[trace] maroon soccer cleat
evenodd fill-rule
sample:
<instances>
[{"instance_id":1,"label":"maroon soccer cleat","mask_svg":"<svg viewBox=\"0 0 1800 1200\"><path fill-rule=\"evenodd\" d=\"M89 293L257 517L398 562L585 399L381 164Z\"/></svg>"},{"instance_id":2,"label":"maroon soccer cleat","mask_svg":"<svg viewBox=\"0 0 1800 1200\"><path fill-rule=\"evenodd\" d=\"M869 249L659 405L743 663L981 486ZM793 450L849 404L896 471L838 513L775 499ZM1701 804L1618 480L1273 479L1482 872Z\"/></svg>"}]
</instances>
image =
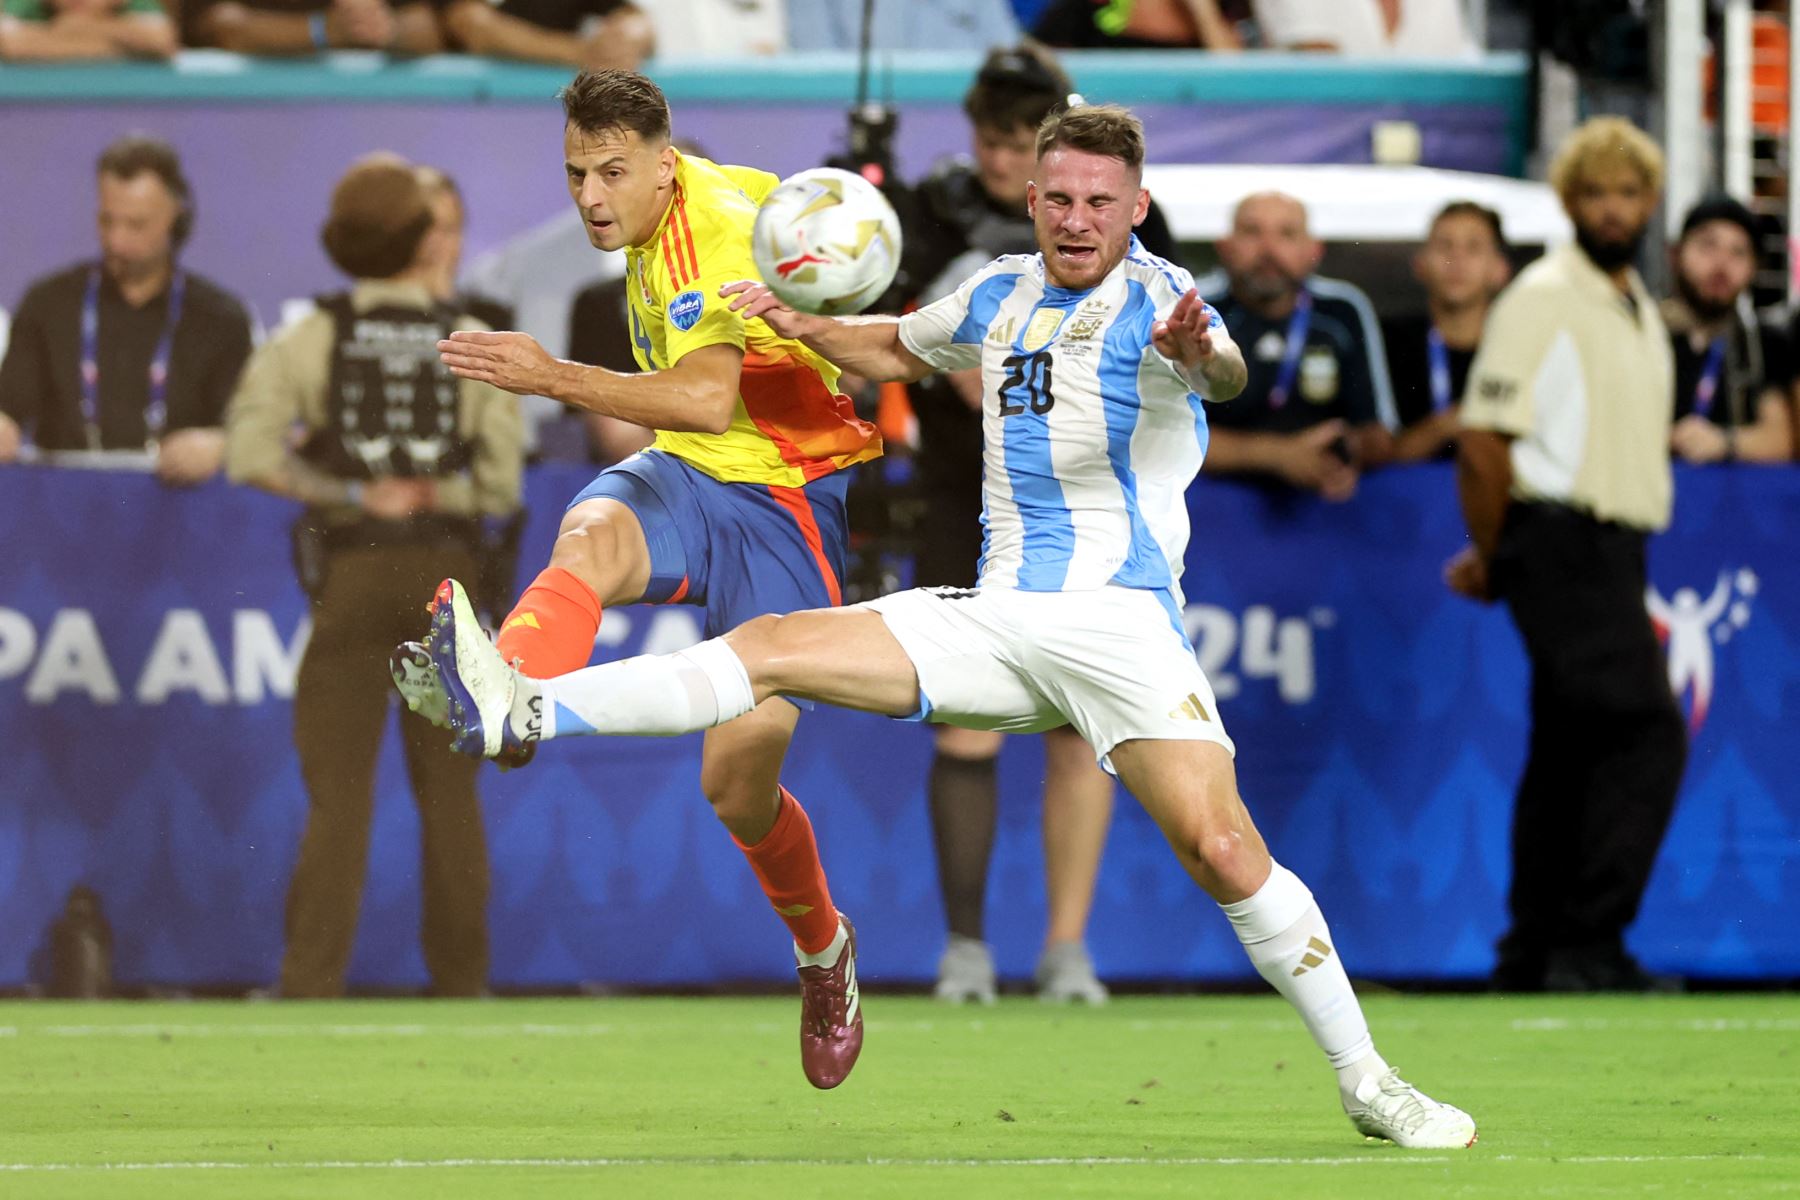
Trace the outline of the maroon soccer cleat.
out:
<instances>
[{"instance_id":1,"label":"maroon soccer cleat","mask_svg":"<svg viewBox=\"0 0 1800 1200\"><path fill-rule=\"evenodd\" d=\"M856 935L850 920L839 914L847 938L836 964L829 966L801 965L797 969L802 991L802 1011L800 1037L803 1069L810 1083L818 1089L833 1089L846 1078L857 1061L862 1045L864 1032L856 970Z\"/></svg>"}]
</instances>

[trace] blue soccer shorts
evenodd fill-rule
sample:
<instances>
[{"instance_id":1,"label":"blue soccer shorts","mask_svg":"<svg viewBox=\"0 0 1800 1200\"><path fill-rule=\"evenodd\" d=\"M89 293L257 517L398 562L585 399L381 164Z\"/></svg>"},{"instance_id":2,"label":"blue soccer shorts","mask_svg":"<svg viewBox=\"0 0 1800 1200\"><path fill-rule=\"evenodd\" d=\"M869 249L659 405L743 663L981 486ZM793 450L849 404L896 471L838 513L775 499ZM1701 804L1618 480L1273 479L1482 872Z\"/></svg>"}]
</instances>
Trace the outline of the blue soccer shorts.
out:
<instances>
[{"instance_id":1,"label":"blue soccer shorts","mask_svg":"<svg viewBox=\"0 0 1800 1200\"><path fill-rule=\"evenodd\" d=\"M704 636L714 638L756 616L839 606L847 543L847 470L836 470L799 488L740 482L722 483L671 454L649 449L606 469L571 501L569 508L586 500L608 497L629 507L640 522L650 551L651 577L642 600L647 603L688 603L705 607Z\"/></svg>"}]
</instances>

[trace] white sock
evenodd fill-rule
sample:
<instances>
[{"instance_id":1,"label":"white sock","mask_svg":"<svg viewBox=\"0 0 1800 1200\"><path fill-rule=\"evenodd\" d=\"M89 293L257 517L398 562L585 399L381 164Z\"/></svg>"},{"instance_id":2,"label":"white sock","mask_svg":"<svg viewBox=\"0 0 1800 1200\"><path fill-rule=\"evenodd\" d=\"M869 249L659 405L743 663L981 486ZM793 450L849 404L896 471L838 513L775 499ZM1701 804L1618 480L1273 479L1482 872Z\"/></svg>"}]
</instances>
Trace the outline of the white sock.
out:
<instances>
[{"instance_id":1,"label":"white sock","mask_svg":"<svg viewBox=\"0 0 1800 1200\"><path fill-rule=\"evenodd\" d=\"M584 669L549 680L531 681L543 696L542 739L595 734L673 736L713 727L750 712L756 705L753 687L743 663L722 639L712 639L686 650L666 655L647 655Z\"/></svg>"},{"instance_id":2,"label":"white sock","mask_svg":"<svg viewBox=\"0 0 1800 1200\"><path fill-rule=\"evenodd\" d=\"M1337 1071L1340 1091L1351 1096L1364 1075L1384 1073L1386 1065L1374 1051L1368 1027L1323 917L1310 891L1290 870L1275 862L1269 879L1252 897L1221 906L1257 971L1297 1009L1314 1040Z\"/></svg>"},{"instance_id":3,"label":"white sock","mask_svg":"<svg viewBox=\"0 0 1800 1200\"><path fill-rule=\"evenodd\" d=\"M848 933L841 920L834 938L826 947L816 954L809 954L801 950L797 942L795 946L795 955L798 966L823 966L830 967L836 964L848 939Z\"/></svg>"}]
</instances>

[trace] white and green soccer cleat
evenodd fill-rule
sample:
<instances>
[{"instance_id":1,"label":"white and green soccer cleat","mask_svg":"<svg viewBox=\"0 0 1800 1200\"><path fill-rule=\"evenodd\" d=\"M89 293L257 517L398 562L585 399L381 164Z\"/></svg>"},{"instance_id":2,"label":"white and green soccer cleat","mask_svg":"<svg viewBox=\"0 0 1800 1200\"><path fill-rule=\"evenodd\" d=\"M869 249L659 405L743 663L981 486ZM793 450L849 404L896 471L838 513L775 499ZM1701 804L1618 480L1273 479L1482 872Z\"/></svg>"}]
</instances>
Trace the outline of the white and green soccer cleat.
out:
<instances>
[{"instance_id":1,"label":"white and green soccer cleat","mask_svg":"<svg viewBox=\"0 0 1800 1200\"><path fill-rule=\"evenodd\" d=\"M1346 1102L1346 1112L1355 1127L1368 1138L1385 1140L1407 1149L1460 1149L1475 1145L1478 1135L1474 1119L1458 1108L1434 1101L1403 1080L1392 1067L1380 1076L1365 1076L1357 1086L1353 1102Z\"/></svg>"},{"instance_id":2,"label":"white and green soccer cleat","mask_svg":"<svg viewBox=\"0 0 1800 1200\"><path fill-rule=\"evenodd\" d=\"M406 642L395 648L390 657L390 670L395 687L410 710L438 728L449 728L448 698L427 646L419 642Z\"/></svg>"},{"instance_id":3,"label":"white and green soccer cleat","mask_svg":"<svg viewBox=\"0 0 1800 1200\"><path fill-rule=\"evenodd\" d=\"M526 722L522 733L511 719L523 677L505 662L483 628L461 583L446 579L440 586L433 604L432 629L425 643L446 697L453 748L467 755L501 760L504 765L524 765L535 751L539 725L535 707L542 700L535 690L528 690L533 719Z\"/></svg>"}]
</instances>

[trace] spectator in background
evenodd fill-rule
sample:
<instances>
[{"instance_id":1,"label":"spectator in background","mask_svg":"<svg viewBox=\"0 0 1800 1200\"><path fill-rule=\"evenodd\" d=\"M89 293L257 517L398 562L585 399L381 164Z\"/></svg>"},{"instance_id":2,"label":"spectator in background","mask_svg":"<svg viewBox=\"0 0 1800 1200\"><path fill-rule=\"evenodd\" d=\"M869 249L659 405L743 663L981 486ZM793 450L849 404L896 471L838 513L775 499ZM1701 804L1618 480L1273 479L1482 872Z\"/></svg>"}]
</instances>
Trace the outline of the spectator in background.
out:
<instances>
[{"instance_id":1,"label":"spectator in background","mask_svg":"<svg viewBox=\"0 0 1800 1200\"><path fill-rule=\"evenodd\" d=\"M1275 49L1337 53L1349 57L1429 58L1471 57L1479 51L1467 30L1460 0L1254 0L1255 18L1265 45Z\"/></svg>"},{"instance_id":2,"label":"spectator in background","mask_svg":"<svg viewBox=\"0 0 1800 1200\"><path fill-rule=\"evenodd\" d=\"M155 449L159 478L172 485L198 484L217 473L223 449L222 415L251 347L251 320L243 304L217 285L181 267L177 258L194 225L194 202L175 150L162 140L133 134L108 145L97 163L100 259L68 268L31 284L17 311L0 377L0 463L16 459L26 433L44 451Z\"/></svg>"},{"instance_id":3,"label":"spectator in background","mask_svg":"<svg viewBox=\"0 0 1800 1200\"><path fill-rule=\"evenodd\" d=\"M1324 248L1309 232L1306 209L1298 199L1278 192L1262 192L1244 198L1235 209L1231 233L1217 244L1223 270L1197 282L1196 287L1219 311L1237 343L1245 349L1250 382L1236 399L1207 407L1211 439L1204 468L1212 474L1245 474L1277 479L1336 501L1353 496L1361 468L1385 462L1391 452L1394 406L1379 327L1367 296L1354 285L1315 274Z\"/></svg>"},{"instance_id":4,"label":"spectator in background","mask_svg":"<svg viewBox=\"0 0 1800 1200\"><path fill-rule=\"evenodd\" d=\"M181 13L187 45L216 47L252 55L300 55L339 49L370 49L410 55L432 54L444 49L434 5L428 0L405 0L391 5L387 0L188 0Z\"/></svg>"},{"instance_id":5,"label":"spectator in background","mask_svg":"<svg viewBox=\"0 0 1800 1200\"><path fill-rule=\"evenodd\" d=\"M1115 0L1050 0L1033 27L1034 36L1053 46L1086 49L1164 49L1197 48L1215 51L1239 51L1244 47L1230 12L1230 0L1139 0L1122 4Z\"/></svg>"},{"instance_id":6,"label":"spectator in background","mask_svg":"<svg viewBox=\"0 0 1800 1200\"><path fill-rule=\"evenodd\" d=\"M645 6L653 27L656 60L660 61L701 59L752 55L773 56L787 51L787 0L655 0Z\"/></svg>"},{"instance_id":7,"label":"spectator in background","mask_svg":"<svg viewBox=\"0 0 1800 1200\"><path fill-rule=\"evenodd\" d=\"M589 69L616 68L635 69L655 50L655 30L649 18L639 5L623 0L449 0L444 10L444 25L454 46L473 54Z\"/></svg>"},{"instance_id":8,"label":"spectator in background","mask_svg":"<svg viewBox=\"0 0 1800 1200\"><path fill-rule=\"evenodd\" d=\"M433 220L429 237L435 242L427 258L433 264L429 287L434 299L471 315L491 329L508 329L513 325L513 309L501 301L463 290L459 285L466 221L466 211L460 189L453 178L437 168L422 165L417 170Z\"/></svg>"},{"instance_id":9,"label":"spectator in background","mask_svg":"<svg viewBox=\"0 0 1800 1200\"><path fill-rule=\"evenodd\" d=\"M1413 259L1413 272L1426 291L1427 313L1421 317L1398 318L1382 324L1400 432L1394 439L1393 459L1404 462L1451 456L1458 428L1456 414L1489 308L1512 274L1500 217L1496 211L1468 200L1450 203L1433 219L1426 242Z\"/></svg>"},{"instance_id":10,"label":"spectator in background","mask_svg":"<svg viewBox=\"0 0 1800 1200\"><path fill-rule=\"evenodd\" d=\"M1020 30L1010 0L907 0L903 3L885 2L875 4L870 44L876 50L987 50L994 46L1012 44L1020 38ZM825 50L856 50L861 45L863 0L787 0L789 49L800 51Z\"/></svg>"},{"instance_id":11,"label":"spectator in background","mask_svg":"<svg viewBox=\"0 0 1800 1200\"><path fill-rule=\"evenodd\" d=\"M568 341L575 298L589 286L611 281L622 288L626 263L624 252L602 252L592 246L581 213L573 206L487 250L471 263L466 279L485 295L495 297L512 308L517 316L512 328L530 335L555 357L575 357ZM586 433L580 430L580 418L552 399L528 396L519 398L526 427L526 446L534 457L587 459Z\"/></svg>"},{"instance_id":12,"label":"spectator in background","mask_svg":"<svg viewBox=\"0 0 1800 1200\"><path fill-rule=\"evenodd\" d=\"M295 739L311 807L288 897L280 996L314 997L342 995L354 938L366 866L376 763L391 697L386 651L418 623L418 597L454 571L479 576L480 517L510 513L518 507L522 466L519 419L514 398L485 384L456 380L438 360L437 341L474 320L432 297L450 242L435 230L426 181L416 169L392 155L377 155L355 164L335 189L322 239L333 262L355 281L349 293L321 298L318 310L281 331L255 354L230 405L228 466L232 478L306 504L296 529L295 557L311 602L313 632L300 665L294 701ZM473 764L443 745L423 716L401 712L404 747L422 828L424 954L436 994L470 996L484 990L488 963L486 912L488 865ZM297 452L289 438L296 425L305 432Z\"/></svg>"},{"instance_id":13,"label":"spectator in background","mask_svg":"<svg viewBox=\"0 0 1800 1200\"><path fill-rule=\"evenodd\" d=\"M0 60L41 61L132 57L170 59L179 48L174 25L157 0L0 0Z\"/></svg>"},{"instance_id":14,"label":"spectator in background","mask_svg":"<svg viewBox=\"0 0 1800 1200\"><path fill-rule=\"evenodd\" d=\"M1459 485L1471 543L1447 568L1448 583L1463 595L1506 601L1531 663L1529 750L1514 813L1509 930L1500 943L1495 981L1502 989L1576 991L1650 988L1654 984L1624 946L1676 800L1686 756L1685 732L1646 605L1646 539L1669 523L1672 495L1669 455L1673 378L1669 333L1633 265L1658 203L1663 155L1647 136L1621 117L1600 117L1579 126L1556 154L1550 175L1578 237L1526 268L1494 304L1461 411Z\"/></svg>"},{"instance_id":15,"label":"spectator in background","mask_svg":"<svg viewBox=\"0 0 1800 1200\"><path fill-rule=\"evenodd\" d=\"M1756 270L1757 221L1747 207L1726 195L1703 200L1684 217L1680 239L1670 251L1674 292L1660 308L1671 335L1674 356L1675 420L1670 443L1675 455L1693 464L1729 461L1790 462L1794 452L1791 400L1794 372L1789 343L1781 331L1756 320L1747 295Z\"/></svg>"},{"instance_id":16,"label":"spectator in background","mask_svg":"<svg viewBox=\"0 0 1800 1200\"><path fill-rule=\"evenodd\" d=\"M571 308L567 356L575 361L626 373L637 373L643 369L635 358L629 325L626 276L599 282L577 294ZM572 415L584 425L590 460L608 466L652 445L655 431L598 413L582 412Z\"/></svg>"}]
</instances>

